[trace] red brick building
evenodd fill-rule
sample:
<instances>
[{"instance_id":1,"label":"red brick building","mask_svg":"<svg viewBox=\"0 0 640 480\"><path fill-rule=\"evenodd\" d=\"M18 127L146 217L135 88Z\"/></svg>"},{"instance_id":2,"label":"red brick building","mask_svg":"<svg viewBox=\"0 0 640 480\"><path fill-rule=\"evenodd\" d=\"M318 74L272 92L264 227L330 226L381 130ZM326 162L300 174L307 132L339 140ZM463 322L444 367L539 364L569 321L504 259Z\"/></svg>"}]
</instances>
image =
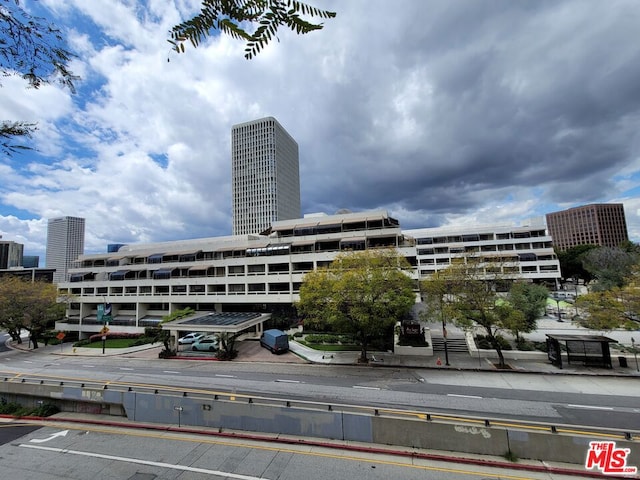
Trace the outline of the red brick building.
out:
<instances>
[{"instance_id":1,"label":"red brick building","mask_svg":"<svg viewBox=\"0 0 640 480\"><path fill-rule=\"evenodd\" d=\"M629 240L623 204L615 204L593 204L572 208L557 212L550 213L546 215L547 228L552 238L553 246L558 250L563 251L578 245L592 245L612 247L616 247Z\"/></svg>"}]
</instances>

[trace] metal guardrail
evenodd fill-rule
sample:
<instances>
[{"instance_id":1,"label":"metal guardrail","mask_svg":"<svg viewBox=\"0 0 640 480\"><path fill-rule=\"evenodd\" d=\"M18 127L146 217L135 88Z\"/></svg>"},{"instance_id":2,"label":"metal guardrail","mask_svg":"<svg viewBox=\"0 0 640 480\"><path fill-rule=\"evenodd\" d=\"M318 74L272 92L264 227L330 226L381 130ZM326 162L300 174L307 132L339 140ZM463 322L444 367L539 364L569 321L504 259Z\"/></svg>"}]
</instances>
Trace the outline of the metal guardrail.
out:
<instances>
[{"instance_id":1,"label":"metal guardrail","mask_svg":"<svg viewBox=\"0 0 640 480\"><path fill-rule=\"evenodd\" d=\"M150 394L187 397L209 403L215 401L245 402L262 406L299 408L317 411L327 411L397 418L412 418L423 421L456 424L468 424L481 427L498 427L520 430L589 437L601 437L631 441L640 441L640 430L628 430L546 423L542 422L527 422L486 417L446 414L416 410L409 410L303 400L296 400L232 392L180 387L148 385L128 382L104 381L96 382L59 378L55 379L36 375L18 374L12 377L4 376L2 382L55 387L70 387L97 390L113 390L119 392L136 392Z\"/></svg>"}]
</instances>

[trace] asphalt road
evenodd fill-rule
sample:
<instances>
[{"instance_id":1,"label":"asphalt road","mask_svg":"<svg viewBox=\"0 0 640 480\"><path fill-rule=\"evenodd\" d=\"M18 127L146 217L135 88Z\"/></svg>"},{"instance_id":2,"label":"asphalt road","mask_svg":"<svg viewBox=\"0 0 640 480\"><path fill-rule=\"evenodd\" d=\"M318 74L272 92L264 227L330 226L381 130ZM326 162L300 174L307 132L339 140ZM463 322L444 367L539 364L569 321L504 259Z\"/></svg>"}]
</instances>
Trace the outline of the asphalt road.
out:
<instances>
[{"instance_id":1,"label":"asphalt road","mask_svg":"<svg viewBox=\"0 0 640 480\"><path fill-rule=\"evenodd\" d=\"M421 369L359 367L353 366L292 364L263 362L255 363L163 360L114 357L71 357L32 352L6 352L0 355L0 373L4 376L23 374L41 375L66 380L125 382L137 385L179 387L313 401L374 406L473 416L492 419L510 419L562 424L640 430L640 382L633 378L524 374L492 372L464 372Z\"/></svg>"},{"instance_id":2,"label":"asphalt road","mask_svg":"<svg viewBox=\"0 0 640 480\"><path fill-rule=\"evenodd\" d=\"M511 468L437 461L429 458L417 458L360 452L348 452L316 446L286 445L174 432L153 432L130 429L63 424L36 429L29 427L0 423L0 433L5 429L13 433L10 441L0 442L0 466L3 478L37 480L134 479L138 480L187 479L283 480L287 479L326 480L357 479L378 480L466 480L507 478L512 480L577 478L548 473L540 473Z\"/></svg>"}]
</instances>

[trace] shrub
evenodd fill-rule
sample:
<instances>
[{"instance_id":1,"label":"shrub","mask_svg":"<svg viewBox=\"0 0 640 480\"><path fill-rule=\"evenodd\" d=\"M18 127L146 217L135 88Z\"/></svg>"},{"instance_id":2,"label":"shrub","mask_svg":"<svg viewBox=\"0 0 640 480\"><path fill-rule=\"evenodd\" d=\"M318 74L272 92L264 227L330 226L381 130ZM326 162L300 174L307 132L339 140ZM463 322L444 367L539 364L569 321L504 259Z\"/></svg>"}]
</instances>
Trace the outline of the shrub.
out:
<instances>
[{"instance_id":1,"label":"shrub","mask_svg":"<svg viewBox=\"0 0 640 480\"><path fill-rule=\"evenodd\" d=\"M476 345L480 349L485 349L490 350L495 349L495 347L487 336L479 334L475 338ZM505 338L498 334L495 338L499 345L502 350L512 350L512 346Z\"/></svg>"},{"instance_id":2,"label":"shrub","mask_svg":"<svg viewBox=\"0 0 640 480\"><path fill-rule=\"evenodd\" d=\"M53 415L59 412L58 406L48 403L44 403L34 408L26 407L16 402L8 402L3 398L0 402L0 414L11 415L15 417L33 416L44 417Z\"/></svg>"}]
</instances>

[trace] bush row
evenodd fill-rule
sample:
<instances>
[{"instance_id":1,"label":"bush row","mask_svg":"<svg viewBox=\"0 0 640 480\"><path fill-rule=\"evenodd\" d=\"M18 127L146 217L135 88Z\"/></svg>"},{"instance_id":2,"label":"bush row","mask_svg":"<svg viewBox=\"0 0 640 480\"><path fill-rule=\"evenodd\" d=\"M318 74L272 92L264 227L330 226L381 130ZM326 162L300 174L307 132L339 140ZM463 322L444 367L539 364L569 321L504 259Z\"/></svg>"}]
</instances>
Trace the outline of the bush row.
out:
<instances>
[{"instance_id":1,"label":"bush row","mask_svg":"<svg viewBox=\"0 0 640 480\"><path fill-rule=\"evenodd\" d=\"M131 345L133 346L143 345L151 342L150 338L144 336L144 334L136 333L112 332L108 332L105 336L107 340L116 339L136 339L139 340ZM103 334L93 334L88 339L77 341L79 342L74 343L74 347L81 347L102 340Z\"/></svg>"},{"instance_id":2,"label":"bush row","mask_svg":"<svg viewBox=\"0 0 640 480\"><path fill-rule=\"evenodd\" d=\"M47 417L55 414L59 412L59 408L52 404L45 403L36 407L26 407L14 402L7 402L4 398L0 402L0 414L11 415L15 417L35 416L38 417Z\"/></svg>"},{"instance_id":3,"label":"bush row","mask_svg":"<svg viewBox=\"0 0 640 480\"><path fill-rule=\"evenodd\" d=\"M309 334L304 337L306 342L314 344L352 344L357 343L355 339L352 335L338 334Z\"/></svg>"}]
</instances>

